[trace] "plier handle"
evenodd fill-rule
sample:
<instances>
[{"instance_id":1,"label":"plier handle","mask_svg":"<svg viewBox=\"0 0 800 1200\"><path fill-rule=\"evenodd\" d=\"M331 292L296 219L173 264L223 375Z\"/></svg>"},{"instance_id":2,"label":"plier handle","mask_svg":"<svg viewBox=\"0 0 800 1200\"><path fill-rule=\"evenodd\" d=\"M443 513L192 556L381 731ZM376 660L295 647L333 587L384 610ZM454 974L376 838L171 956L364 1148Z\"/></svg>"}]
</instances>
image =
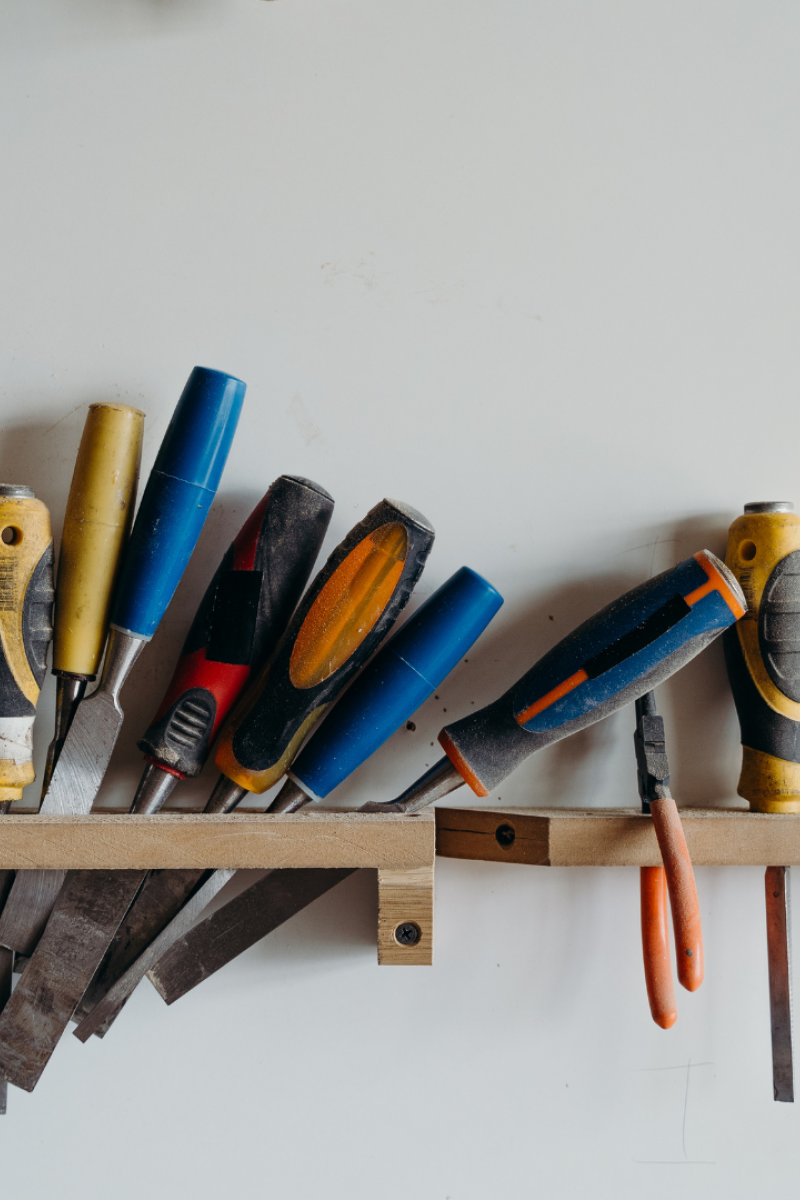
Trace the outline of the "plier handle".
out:
<instances>
[{"instance_id":1,"label":"plier handle","mask_svg":"<svg viewBox=\"0 0 800 1200\"><path fill-rule=\"evenodd\" d=\"M670 1028L677 1018L670 960L667 926L667 894L671 905L679 982L689 991L695 991L703 981L703 954L700 912L692 866L677 808L669 787L669 767L666 753L663 718L657 714L652 690L636 701L636 730L634 737L642 811L652 817L663 865L640 868L641 924L645 977L651 1013L655 1022L662 1028Z\"/></svg>"}]
</instances>

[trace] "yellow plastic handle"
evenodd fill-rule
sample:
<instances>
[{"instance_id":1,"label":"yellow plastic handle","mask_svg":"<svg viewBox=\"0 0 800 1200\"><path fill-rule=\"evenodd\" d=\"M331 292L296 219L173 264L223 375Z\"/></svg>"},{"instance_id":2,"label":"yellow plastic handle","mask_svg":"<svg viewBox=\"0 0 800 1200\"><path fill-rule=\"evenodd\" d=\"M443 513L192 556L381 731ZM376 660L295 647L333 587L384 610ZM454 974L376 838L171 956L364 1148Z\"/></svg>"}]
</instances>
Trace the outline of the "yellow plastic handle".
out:
<instances>
[{"instance_id":1,"label":"yellow plastic handle","mask_svg":"<svg viewBox=\"0 0 800 1200\"><path fill-rule=\"evenodd\" d=\"M122 553L131 527L140 465L145 414L135 408L118 404L92 404L88 412L68 498L58 568L54 630L53 670L94 677L105 642L112 594Z\"/></svg>"}]
</instances>

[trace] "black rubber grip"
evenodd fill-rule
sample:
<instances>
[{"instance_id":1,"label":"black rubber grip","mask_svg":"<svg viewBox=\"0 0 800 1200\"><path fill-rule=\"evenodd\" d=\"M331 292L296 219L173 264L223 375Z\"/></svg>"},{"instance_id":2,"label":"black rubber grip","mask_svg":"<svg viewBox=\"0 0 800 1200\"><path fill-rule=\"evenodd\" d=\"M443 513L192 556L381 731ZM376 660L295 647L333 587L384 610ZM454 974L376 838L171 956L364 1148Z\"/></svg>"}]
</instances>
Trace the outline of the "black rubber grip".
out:
<instances>
[{"instance_id":1,"label":"black rubber grip","mask_svg":"<svg viewBox=\"0 0 800 1200\"><path fill-rule=\"evenodd\" d=\"M46 671L46 658L49 644L52 639L52 612L54 596L53 579L53 546L51 542L41 556L30 577L25 593L22 618L23 643L28 664L39 688L41 688ZM21 691L3 654L0 654L0 709L4 717L32 716L35 712L35 705L30 702Z\"/></svg>"},{"instance_id":2,"label":"black rubber grip","mask_svg":"<svg viewBox=\"0 0 800 1200\"><path fill-rule=\"evenodd\" d=\"M276 764L301 726L320 706L330 704L375 651L405 606L420 576L434 540L434 532L424 517L408 506L384 500L369 512L333 552L300 604L270 666L265 686L235 728L231 747L237 763L246 770L260 772ZM290 663L296 640L310 610L324 587L351 552L374 531L393 522L404 526L408 541L402 572L389 600L378 619L350 657L328 677L316 685L299 689L290 680Z\"/></svg>"}]
</instances>

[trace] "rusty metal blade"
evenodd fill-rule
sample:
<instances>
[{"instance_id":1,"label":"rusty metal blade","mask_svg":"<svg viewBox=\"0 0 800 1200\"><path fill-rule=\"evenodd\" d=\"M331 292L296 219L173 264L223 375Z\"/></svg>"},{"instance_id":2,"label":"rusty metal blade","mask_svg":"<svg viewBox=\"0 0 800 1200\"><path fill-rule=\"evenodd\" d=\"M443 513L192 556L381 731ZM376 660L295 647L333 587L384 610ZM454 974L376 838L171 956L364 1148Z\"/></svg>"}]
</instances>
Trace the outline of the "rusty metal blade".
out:
<instances>
[{"instance_id":1,"label":"rusty metal blade","mask_svg":"<svg viewBox=\"0 0 800 1200\"><path fill-rule=\"evenodd\" d=\"M73 1016L73 1020L82 1021L177 914L211 872L201 869L152 870L116 933L114 941Z\"/></svg>"},{"instance_id":2,"label":"rusty metal blade","mask_svg":"<svg viewBox=\"0 0 800 1200\"><path fill-rule=\"evenodd\" d=\"M198 924L173 945L147 974L167 1004L171 1004L353 873L355 868L337 869L275 869Z\"/></svg>"},{"instance_id":3,"label":"rusty metal blade","mask_svg":"<svg viewBox=\"0 0 800 1200\"><path fill-rule=\"evenodd\" d=\"M13 954L10 950L0 947L0 1013L5 1008L11 994L13 967ZM3 1078L0 1082L0 1115L5 1115L7 1111L7 1083Z\"/></svg>"},{"instance_id":4,"label":"rusty metal blade","mask_svg":"<svg viewBox=\"0 0 800 1200\"><path fill-rule=\"evenodd\" d=\"M224 869L213 872L170 923L147 948L73 1032L84 1043L94 1033L102 1037L119 1014L135 988L146 973L169 947L188 930L207 905L235 874L235 869Z\"/></svg>"},{"instance_id":5,"label":"rusty metal blade","mask_svg":"<svg viewBox=\"0 0 800 1200\"><path fill-rule=\"evenodd\" d=\"M790 873L788 867L767 867L765 875L765 887L773 1068L774 1100L786 1102L794 1102L791 991L791 972L789 886Z\"/></svg>"},{"instance_id":6,"label":"rusty metal blade","mask_svg":"<svg viewBox=\"0 0 800 1200\"><path fill-rule=\"evenodd\" d=\"M69 872L45 931L0 1018L0 1076L29 1092L34 1089L75 1009L98 967L121 920L135 896L145 875L143 871L90 870Z\"/></svg>"}]
</instances>

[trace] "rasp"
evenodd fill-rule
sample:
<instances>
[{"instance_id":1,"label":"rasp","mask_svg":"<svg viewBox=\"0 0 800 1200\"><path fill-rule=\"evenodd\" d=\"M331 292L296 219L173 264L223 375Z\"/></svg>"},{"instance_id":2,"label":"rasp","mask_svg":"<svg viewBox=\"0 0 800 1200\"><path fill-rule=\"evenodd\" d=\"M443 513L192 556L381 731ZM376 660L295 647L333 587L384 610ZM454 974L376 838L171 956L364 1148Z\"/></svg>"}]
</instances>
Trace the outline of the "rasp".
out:
<instances>
[{"instance_id":1,"label":"rasp","mask_svg":"<svg viewBox=\"0 0 800 1200\"><path fill-rule=\"evenodd\" d=\"M729 530L726 562L741 584L748 601L748 616L724 637L726 663L740 725L743 756L738 791L754 811L781 813L800 812L800 547L800 519L789 502L757 502L748 505ZM794 1101L788 866L767 866L765 888L774 1100L786 1102Z\"/></svg>"},{"instance_id":2,"label":"rasp","mask_svg":"<svg viewBox=\"0 0 800 1200\"><path fill-rule=\"evenodd\" d=\"M430 695L469 650L502 605L502 598L489 582L465 566L438 588L392 638L383 646L332 709L293 762L290 787L304 802L326 796L395 732ZM209 964L205 951L208 942L214 963L207 973L220 967L350 873L291 871L274 871L221 910L221 921L209 934L203 921L192 936L192 949ZM182 911L169 927L169 931L136 962L97 1015L93 1013L76 1033L84 1040L92 1032L105 1033L130 992L171 943L190 927L202 898L199 894L190 914ZM203 896L212 896L228 878L219 873L206 884ZM268 811L287 811L285 788ZM134 917L147 896L144 891L134 904L126 921ZM301 806L293 799L291 811Z\"/></svg>"},{"instance_id":3,"label":"rasp","mask_svg":"<svg viewBox=\"0 0 800 1200\"><path fill-rule=\"evenodd\" d=\"M138 743L148 763L133 802L133 813L158 812L181 779L200 774L219 730L252 674L264 666L285 630L316 562L332 515L333 500L321 486L301 477L282 476L271 486L242 527L224 557L201 602L164 697L151 725ZM136 916L131 912L121 924L104 963L82 998L81 1005L87 1012L194 891L207 871L154 871L144 883ZM147 911L145 943L141 944L141 917Z\"/></svg>"},{"instance_id":4,"label":"rasp","mask_svg":"<svg viewBox=\"0 0 800 1200\"><path fill-rule=\"evenodd\" d=\"M145 489L126 551L112 610L111 628L99 687L78 706L40 811L53 814L89 813L103 778L124 716L118 695L134 664L155 631L185 569L216 493L243 403L245 384L228 375L204 368L193 369L170 422ZM34 949L64 878L64 872L20 871L0 920L0 943L26 956Z\"/></svg>"}]
</instances>

